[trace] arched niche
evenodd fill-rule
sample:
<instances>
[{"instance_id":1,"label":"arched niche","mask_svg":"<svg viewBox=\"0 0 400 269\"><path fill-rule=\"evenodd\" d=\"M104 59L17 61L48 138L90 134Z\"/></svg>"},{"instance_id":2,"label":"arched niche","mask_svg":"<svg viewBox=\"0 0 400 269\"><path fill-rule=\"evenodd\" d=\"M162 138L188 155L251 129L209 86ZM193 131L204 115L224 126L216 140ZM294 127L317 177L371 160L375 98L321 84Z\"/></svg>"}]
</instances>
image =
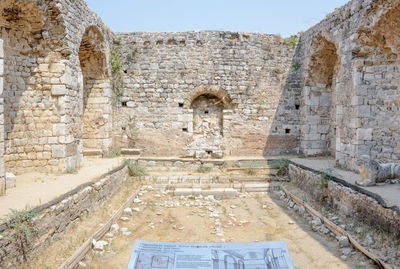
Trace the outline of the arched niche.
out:
<instances>
[{"instance_id":1,"label":"arched niche","mask_svg":"<svg viewBox=\"0 0 400 269\"><path fill-rule=\"evenodd\" d=\"M82 116L82 135L83 149L108 150L111 145L111 85L109 72L107 66L107 50L104 38L100 31L96 27L92 26L87 28L83 35L79 50L79 56L82 78L81 76L83 109Z\"/></svg>"},{"instance_id":2,"label":"arched niche","mask_svg":"<svg viewBox=\"0 0 400 269\"><path fill-rule=\"evenodd\" d=\"M225 115L232 113L232 104L231 99L226 91L219 87L204 87L203 86L195 89L190 97L186 99L184 106L187 108L191 122L189 122L189 132L192 141L187 145L186 149L189 153L194 155L199 158L222 158L225 150L224 137L227 133L229 134L230 119L224 119Z\"/></svg>"},{"instance_id":3,"label":"arched niche","mask_svg":"<svg viewBox=\"0 0 400 269\"><path fill-rule=\"evenodd\" d=\"M304 93L305 102L304 109L304 119L302 139L302 148L305 154L310 155L335 155L336 147L336 116L335 95L336 79L339 63L339 58L337 53L337 49L334 43L329 41L321 35L317 35L314 39L311 48L309 62L306 71L306 77Z\"/></svg>"},{"instance_id":4,"label":"arched niche","mask_svg":"<svg viewBox=\"0 0 400 269\"><path fill-rule=\"evenodd\" d=\"M221 99L214 95L210 94L203 94L194 99L191 105L191 109L193 110L193 134L205 137L211 139L211 137L216 138L223 135L223 113L224 105Z\"/></svg>"}]
</instances>

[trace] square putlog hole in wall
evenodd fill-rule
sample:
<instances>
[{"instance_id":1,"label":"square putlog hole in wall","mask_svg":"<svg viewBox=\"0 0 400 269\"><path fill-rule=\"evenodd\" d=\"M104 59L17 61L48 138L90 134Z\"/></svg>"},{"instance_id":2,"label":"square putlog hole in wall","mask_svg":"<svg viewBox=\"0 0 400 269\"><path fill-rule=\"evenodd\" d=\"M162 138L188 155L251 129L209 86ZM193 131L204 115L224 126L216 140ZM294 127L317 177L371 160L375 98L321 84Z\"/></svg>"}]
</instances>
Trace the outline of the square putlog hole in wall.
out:
<instances>
[{"instance_id":1,"label":"square putlog hole in wall","mask_svg":"<svg viewBox=\"0 0 400 269\"><path fill-rule=\"evenodd\" d=\"M295 107L296 110L299 110L300 109L300 105L298 104L296 104Z\"/></svg>"},{"instance_id":2,"label":"square putlog hole in wall","mask_svg":"<svg viewBox=\"0 0 400 269\"><path fill-rule=\"evenodd\" d=\"M291 129L285 129L285 132L286 134L290 134L291 133Z\"/></svg>"},{"instance_id":3,"label":"square putlog hole in wall","mask_svg":"<svg viewBox=\"0 0 400 269\"><path fill-rule=\"evenodd\" d=\"M180 108L183 108L184 104L185 103L180 103L178 104Z\"/></svg>"},{"instance_id":4,"label":"square putlog hole in wall","mask_svg":"<svg viewBox=\"0 0 400 269\"><path fill-rule=\"evenodd\" d=\"M128 102L124 101L122 102L121 103L122 108L123 107L127 107L127 103Z\"/></svg>"},{"instance_id":5,"label":"square putlog hole in wall","mask_svg":"<svg viewBox=\"0 0 400 269\"><path fill-rule=\"evenodd\" d=\"M183 128L182 131L184 132L188 132L188 128Z\"/></svg>"}]
</instances>

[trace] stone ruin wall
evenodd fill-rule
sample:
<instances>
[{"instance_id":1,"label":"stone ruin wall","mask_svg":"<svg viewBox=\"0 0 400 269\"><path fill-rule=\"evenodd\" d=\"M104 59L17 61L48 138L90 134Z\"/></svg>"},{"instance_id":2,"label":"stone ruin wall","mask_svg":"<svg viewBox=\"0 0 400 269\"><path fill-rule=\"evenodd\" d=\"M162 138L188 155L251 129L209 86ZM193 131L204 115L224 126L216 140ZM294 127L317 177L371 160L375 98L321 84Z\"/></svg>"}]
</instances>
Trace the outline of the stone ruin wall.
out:
<instances>
[{"instance_id":1,"label":"stone ruin wall","mask_svg":"<svg viewBox=\"0 0 400 269\"><path fill-rule=\"evenodd\" d=\"M193 155L197 150L210 151L223 151L225 155L250 155L296 153L298 148L298 113L295 94L290 89L282 96L283 89L288 89L287 83L288 73L293 73L292 63L295 47L287 44L278 36L259 34L212 31L161 33L125 33L117 34L114 44L116 52L122 56L122 69L123 93L115 110L114 137L114 147L135 147L142 148L145 155L178 156ZM217 97L223 104L222 113L221 136L216 135L207 141L196 129L200 128L198 111L193 107L198 97L205 94ZM133 121L137 129L136 139L129 139L132 128L128 126ZM203 108L208 106L205 102Z\"/></svg>"},{"instance_id":2,"label":"stone ruin wall","mask_svg":"<svg viewBox=\"0 0 400 269\"><path fill-rule=\"evenodd\" d=\"M69 167L77 167L82 160L83 107L83 79L79 57L80 46L86 32L96 42L100 43L104 59L102 79L107 80L106 76L108 68L106 61L108 46L111 34L98 17L88 9L84 1L21 1L5 0L0 3L0 38L4 40L4 93L5 151L4 158L7 170L16 173L34 170L51 171L56 172L65 170ZM90 32L98 32L99 40L96 40ZM111 88L110 83L102 88ZM96 104L102 100L92 100Z\"/></svg>"},{"instance_id":3,"label":"stone ruin wall","mask_svg":"<svg viewBox=\"0 0 400 269\"><path fill-rule=\"evenodd\" d=\"M210 31L175 33L131 33L114 35L86 5L83 1L43 1L5 0L0 3L0 37L4 45L4 156L6 171L19 172L38 170L58 172L81 165L84 150L99 149L106 152L113 148L126 147L143 148L145 155L189 155L196 151L223 152L227 155L247 155L296 153L300 150L307 155L334 155L340 166L355 169L357 156L369 154L375 159L383 161L398 161L400 157L399 80L398 58L400 43L397 33L399 28L400 0L355 0L329 14L322 22L303 33L295 49L273 35ZM111 46L122 56L122 94L113 95L109 56ZM200 126L196 121L202 110L205 114L205 106L191 107L195 99L214 95L224 105L213 112L214 118L203 117ZM210 130L218 144L213 144L200 134L205 130ZM222 117L222 122L214 121Z\"/></svg>"},{"instance_id":4,"label":"stone ruin wall","mask_svg":"<svg viewBox=\"0 0 400 269\"><path fill-rule=\"evenodd\" d=\"M5 194L6 187L5 176L4 178L5 173L4 160L3 155L4 157L4 100L2 96L3 92L4 78L4 58L3 41L4 40L0 39L0 196Z\"/></svg>"},{"instance_id":5,"label":"stone ruin wall","mask_svg":"<svg viewBox=\"0 0 400 269\"><path fill-rule=\"evenodd\" d=\"M302 83L298 89L302 92L301 127L301 150L308 155L316 155L327 154L335 156L338 164L351 169L356 169L356 160L361 155L370 155L374 159L382 161L398 161L400 157L400 93L399 88L400 76L399 65L400 41L398 37L398 32L400 28L400 1L396 0L383 1L355 0L329 14L322 22L305 32L301 37L300 43L303 56L301 60Z\"/></svg>"}]
</instances>

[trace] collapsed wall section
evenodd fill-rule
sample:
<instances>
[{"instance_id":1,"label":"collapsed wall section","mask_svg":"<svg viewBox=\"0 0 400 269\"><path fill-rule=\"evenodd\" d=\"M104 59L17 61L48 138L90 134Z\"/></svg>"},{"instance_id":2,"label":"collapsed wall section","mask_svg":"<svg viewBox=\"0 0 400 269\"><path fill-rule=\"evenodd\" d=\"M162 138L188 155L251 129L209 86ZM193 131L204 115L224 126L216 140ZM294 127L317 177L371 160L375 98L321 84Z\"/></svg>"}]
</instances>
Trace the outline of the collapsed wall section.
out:
<instances>
[{"instance_id":1,"label":"collapsed wall section","mask_svg":"<svg viewBox=\"0 0 400 269\"><path fill-rule=\"evenodd\" d=\"M125 33L117 34L114 44L116 52L122 59L122 78L123 92L114 98L118 103L113 115L120 120L114 122L114 147L138 147L143 149L145 155L199 155L200 157L230 155L280 154L286 152L296 152L298 131L294 118L295 112L277 121L277 109L288 111L296 111L294 92L286 91L287 97L282 94L288 74L291 69L295 47L286 43L278 36L258 34L210 31L195 32L161 33Z\"/></svg>"}]
</instances>

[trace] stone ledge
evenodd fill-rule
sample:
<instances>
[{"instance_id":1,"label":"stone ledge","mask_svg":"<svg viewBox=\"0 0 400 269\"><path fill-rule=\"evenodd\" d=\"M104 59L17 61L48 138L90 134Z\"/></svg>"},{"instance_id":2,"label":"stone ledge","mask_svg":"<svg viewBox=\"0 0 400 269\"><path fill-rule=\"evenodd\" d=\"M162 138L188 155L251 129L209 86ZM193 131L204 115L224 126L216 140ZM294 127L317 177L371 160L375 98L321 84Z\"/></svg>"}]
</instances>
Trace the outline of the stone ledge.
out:
<instances>
[{"instance_id":1,"label":"stone ledge","mask_svg":"<svg viewBox=\"0 0 400 269\"><path fill-rule=\"evenodd\" d=\"M315 200L324 205L327 203L332 206L334 210L338 211L339 213L353 216L372 225L379 225L383 230L392 234L400 238L400 209L396 206L388 207L380 196L362 189L343 180L332 176L325 187L321 188L321 172L296 164L289 164L289 176L292 182L304 191L308 192Z\"/></svg>"},{"instance_id":2,"label":"stone ledge","mask_svg":"<svg viewBox=\"0 0 400 269\"><path fill-rule=\"evenodd\" d=\"M103 156L103 150L99 149L84 149L83 152L83 156Z\"/></svg>"},{"instance_id":3,"label":"stone ledge","mask_svg":"<svg viewBox=\"0 0 400 269\"><path fill-rule=\"evenodd\" d=\"M141 155L142 151L141 149L127 148L121 148L121 154L126 155Z\"/></svg>"}]
</instances>

